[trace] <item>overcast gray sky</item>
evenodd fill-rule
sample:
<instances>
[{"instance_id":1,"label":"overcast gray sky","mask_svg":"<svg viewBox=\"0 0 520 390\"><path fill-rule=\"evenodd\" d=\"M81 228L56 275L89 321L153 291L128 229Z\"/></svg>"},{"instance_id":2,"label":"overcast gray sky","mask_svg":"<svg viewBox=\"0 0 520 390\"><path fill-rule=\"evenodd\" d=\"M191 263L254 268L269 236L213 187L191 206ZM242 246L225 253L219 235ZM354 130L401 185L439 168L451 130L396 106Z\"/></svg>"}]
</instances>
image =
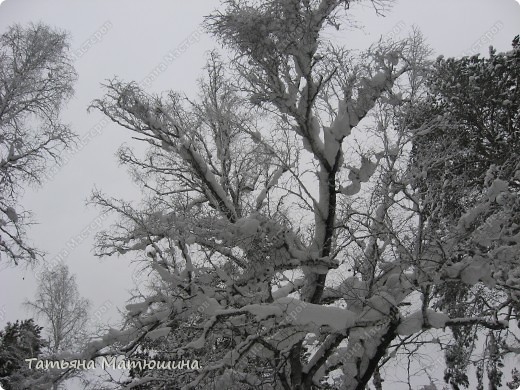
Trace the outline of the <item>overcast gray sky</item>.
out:
<instances>
[{"instance_id":1,"label":"overcast gray sky","mask_svg":"<svg viewBox=\"0 0 520 390\"><path fill-rule=\"evenodd\" d=\"M48 253L48 261L68 250L65 261L77 276L80 292L93 302L93 313L97 310L102 321L117 320L117 307L122 307L129 296L127 292L132 286L132 273L134 268L126 257L99 260L92 255L93 233L76 245L71 241L92 224L96 220L105 227L109 227L110 220L99 218L99 210L84 204L94 187L102 190L105 194L130 200L139 198L139 192L123 168L119 167L114 154L121 143L137 144L126 131L112 124L104 125L98 112L86 113L87 106L93 99L102 96L101 82L116 75L122 79L141 81L162 63L163 57L176 50L190 37L193 43L171 63L161 67L164 71L148 88L149 93L172 89L192 94L205 61L205 52L219 46L212 38L201 32L200 27L203 17L219 6L218 0L180 1L157 0L149 1L123 0L5 0L0 6L0 33L14 23L42 22L70 32L72 49L80 54L74 64L79 75L74 97L63 112L63 117L81 137L98 127L100 134L92 137L86 146L73 155L67 154L68 163L59 169L38 189L27 189L22 205L34 212L38 224L29 231L30 238L41 249ZM520 6L513 0L400 0L386 17L377 17L369 7L359 9L354 17L364 29L338 34L346 43L357 48L367 47L381 36L405 36L414 25L418 26L437 55L456 56L478 52L487 53L490 43L500 51L510 50L512 38L520 32ZM0 264L0 328L8 322L31 317L20 304L25 300L34 296L36 285L33 271L22 268L8 268Z\"/></svg>"}]
</instances>

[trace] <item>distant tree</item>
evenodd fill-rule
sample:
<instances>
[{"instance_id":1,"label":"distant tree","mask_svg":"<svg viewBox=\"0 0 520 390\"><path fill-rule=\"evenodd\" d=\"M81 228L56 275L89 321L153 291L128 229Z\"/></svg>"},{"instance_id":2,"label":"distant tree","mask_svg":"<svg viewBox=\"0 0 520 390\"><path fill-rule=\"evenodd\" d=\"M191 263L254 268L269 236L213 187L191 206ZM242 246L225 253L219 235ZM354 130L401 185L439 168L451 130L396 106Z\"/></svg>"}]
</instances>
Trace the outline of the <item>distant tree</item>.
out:
<instances>
[{"instance_id":1,"label":"distant tree","mask_svg":"<svg viewBox=\"0 0 520 390\"><path fill-rule=\"evenodd\" d=\"M70 274L68 266L61 263L51 268L45 269L40 274L36 295L34 301L26 301L25 305L41 319L45 325L47 340L45 351L48 358L53 359L67 358L81 351L88 341L88 331L87 327L89 316L90 301L80 296L74 274ZM52 370L48 373L53 377L53 389L58 389L59 384L73 377L83 379L84 371L78 370L68 370L64 371Z\"/></svg>"},{"instance_id":2,"label":"distant tree","mask_svg":"<svg viewBox=\"0 0 520 390\"><path fill-rule=\"evenodd\" d=\"M14 390L31 389L27 383L30 379L34 379L42 375L42 372L32 369L30 370L25 359L38 357L46 346L46 342L42 339L41 334L42 327L38 326L32 319L21 321L17 321L13 324L9 322L3 330L0 330L0 384L6 390Z\"/></svg>"},{"instance_id":3,"label":"distant tree","mask_svg":"<svg viewBox=\"0 0 520 390\"><path fill-rule=\"evenodd\" d=\"M42 270L34 301L26 301L25 305L48 325L47 332L49 353L54 355L64 351L71 352L77 352L85 342L90 302L80 296L74 274L70 274L68 266L64 264L59 264L52 268Z\"/></svg>"},{"instance_id":4,"label":"distant tree","mask_svg":"<svg viewBox=\"0 0 520 390\"><path fill-rule=\"evenodd\" d=\"M29 213L17 202L24 185L28 183L41 184L43 174L50 161L59 159L60 151L73 141L74 136L70 129L59 121L60 110L73 92L72 85L76 78L76 74L67 53L67 35L42 24L32 24L25 27L17 25L11 27L0 36L0 259L5 261L10 260L17 264L21 261L32 262L40 253L28 243L25 236L25 228L29 222Z\"/></svg>"}]
</instances>

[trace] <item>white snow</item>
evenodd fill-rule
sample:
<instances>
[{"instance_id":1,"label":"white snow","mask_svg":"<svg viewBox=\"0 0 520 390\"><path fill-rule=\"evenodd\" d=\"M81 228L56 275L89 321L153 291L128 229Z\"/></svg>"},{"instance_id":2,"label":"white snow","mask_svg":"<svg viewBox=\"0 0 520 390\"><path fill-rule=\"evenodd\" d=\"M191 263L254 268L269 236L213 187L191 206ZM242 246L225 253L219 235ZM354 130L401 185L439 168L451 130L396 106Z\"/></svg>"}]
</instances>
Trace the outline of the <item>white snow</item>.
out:
<instances>
[{"instance_id":1,"label":"white snow","mask_svg":"<svg viewBox=\"0 0 520 390\"><path fill-rule=\"evenodd\" d=\"M237 235L244 236L250 236L255 235L260 227L260 221L251 216L247 218L242 218L236 221L235 226L236 231Z\"/></svg>"},{"instance_id":2,"label":"white snow","mask_svg":"<svg viewBox=\"0 0 520 390\"><path fill-rule=\"evenodd\" d=\"M330 128L324 128L324 153L328 163L332 166L334 165L337 153L340 149L340 142L335 137Z\"/></svg>"},{"instance_id":3,"label":"white snow","mask_svg":"<svg viewBox=\"0 0 520 390\"><path fill-rule=\"evenodd\" d=\"M5 211L5 213L7 216L11 221L16 223L18 220L18 216L15 210L11 207L7 207Z\"/></svg>"},{"instance_id":4,"label":"white snow","mask_svg":"<svg viewBox=\"0 0 520 390\"><path fill-rule=\"evenodd\" d=\"M191 165L194 165L197 169L199 171L204 174L204 178L208 184L208 185L218 196L220 201L222 201L227 209L235 214L236 214L233 203L229 199L226 193L222 187L218 182L215 176L211 171L205 161L203 157L195 150L191 144L191 141L183 138L181 138L183 149L186 152L180 155Z\"/></svg>"},{"instance_id":5,"label":"white snow","mask_svg":"<svg viewBox=\"0 0 520 390\"><path fill-rule=\"evenodd\" d=\"M351 311L342 308L312 304L293 298L287 297L283 297L270 304L253 304L244 306L241 310L245 310L256 316L256 320L260 321L272 316L281 317L286 322L296 326L310 327L314 330L319 330L320 327L327 326L337 331L344 331L353 326L356 319L356 314ZM220 313L228 313L228 311L220 311Z\"/></svg>"},{"instance_id":6,"label":"white snow","mask_svg":"<svg viewBox=\"0 0 520 390\"><path fill-rule=\"evenodd\" d=\"M371 86L374 88L382 89L385 85L387 82L387 74L386 76L385 72L380 72L375 75L374 75L370 81Z\"/></svg>"},{"instance_id":7,"label":"white snow","mask_svg":"<svg viewBox=\"0 0 520 390\"><path fill-rule=\"evenodd\" d=\"M491 268L489 262L481 256L475 256L468 260L469 265L462 270L460 274L460 277L463 282L467 284L472 285L476 284L480 280L488 280L491 276Z\"/></svg>"},{"instance_id":8,"label":"white snow","mask_svg":"<svg viewBox=\"0 0 520 390\"><path fill-rule=\"evenodd\" d=\"M261 192L257 198L256 203L256 207L258 211L262 205L262 204L266 197L268 192L272 187L276 186L280 178L286 170L280 166L273 174L267 186Z\"/></svg>"},{"instance_id":9,"label":"white snow","mask_svg":"<svg viewBox=\"0 0 520 390\"><path fill-rule=\"evenodd\" d=\"M164 337L168 335L171 329L170 327L165 327L157 329L156 329L152 331L148 332L146 336L148 339L155 340L161 337Z\"/></svg>"},{"instance_id":10,"label":"white snow","mask_svg":"<svg viewBox=\"0 0 520 390\"><path fill-rule=\"evenodd\" d=\"M427 314L429 323L433 328L437 328L437 329L445 327L445 323L450 319L448 315L444 313L438 312L436 312L432 310L428 310Z\"/></svg>"},{"instance_id":11,"label":"white snow","mask_svg":"<svg viewBox=\"0 0 520 390\"><path fill-rule=\"evenodd\" d=\"M198 349L202 349L204 347L205 343L205 338L203 337L201 337L197 339L186 344L186 348Z\"/></svg>"},{"instance_id":12,"label":"white snow","mask_svg":"<svg viewBox=\"0 0 520 390\"><path fill-rule=\"evenodd\" d=\"M500 179L495 179L491 185L488 189L486 196L491 200L489 201L494 201L498 195L502 192L507 191L508 187L508 183Z\"/></svg>"},{"instance_id":13,"label":"white snow","mask_svg":"<svg viewBox=\"0 0 520 390\"><path fill-rule=\"evenodd\" d=\"M377 163L372 162L368 157L362 156L361 163L361 167L357 168L352 166L347 166L350 170L348 177L352 183L346 187L342 187L340 191L343 195L351 196L356 194L360 191L361 187L361 183L368 182L370 178L375 172L377 168Z\"/></svg>"},{"instance_id":14,"label":"white snow","mask_svg":"<svg viewBox=\"0 0 520 390\"><path fill-rule=\"evenodd\" d=\"M152 257L152 258L156 256L157 252L154 246L152 245L148 245L146 248L145 252L148 257Z\"/></svg>"},{"instance_id":15,"label":"white snow","mask_svg":"<svg viewBox=\"0 0 520 390\"><path fill-rule=\"evenodd\" d=\"M363 156L362 158L362 162L361 167L358 172L358 176L360 181L363 182L367 182L373 174L374 174L377 167L377 163L372 162L371 160Z\"/></svg>"},{"instance_id":16,"label":"white snow","mask_svg":"<svg viewBox=\"0 0 520 390\"><path fill-rule=\"evenodd\" d=\"M179 277L171 273L165 268L155 262L153 262L151 266L159 275L163 281L170 284L177 285L180 281Z\"/></svg>"},{"instance_id":17,"label":"white snow","mask_svg":"<svg viewBox=\"0 0 520 390\"><path fill-rule=\"evenodd\" d=\"M398 327L397 330L398 334L403 335L410 335L418 332L422 329L423 325L423 315L421 310L415 312L404 318L404 319ZM436 328L443 328L445 324L449 319L447 315L443 313L436 312L428 308L426 312L428 322L431 327Z\"/></svg>"},{"instance_id":18,"label":"white snow","mask_svg":"<svg viewBox=\"0 0 520 390\"><path fill-rule=\"evenodd\" d=\"M155 318L159 321L162 321L168 318L170 314L170 310L168 309L160 311L159 311L154 314Z\"/></svg>"},{"instance_id":19,"label":"white snow","mask_svg":"<svg viewBox=\"0 0 520 390\"><path fill-rule=\"evenodd\" d=\"M344 100L341 100L338 105L338 113L336 117L332 123L330 129L331 133L337 141L341 140L345 137L349 136L351 132L350 120L349 115L347 111L347 105Z\"/></svg>"},{"instance_id":20,"label":"white snow","mask_svg":"<svg viewBox=\"0 0 520 390\"><path fill-rule=\"evenodd\" d=\"M350 196L357 194L360 190L361 188L361 184L359 181L355 181L346 187L342 187L341 189L341 193L345 195Z\"/></svg>"},{"instance_id":21,"label":"white snow","mask_svg":"<svg viewBox=\"0 0 520 390\"><path fill-rule=\"evenodd\" d=\"M129 341L133 337L134 337L137 331L133 328L123 330L119 330L112 328L103 336L103 342L107 343L107 345L114 344L112 343L118 342L125 343Z\"/></svg>"},{"instance_id":22,"label":"white snow","mask_svg":"<svg viewBox=\"0 0 520 390\"><path fill-rule=\"evenodd\" d=\"M252 314L256 316L256 320L260 321L270 316L281 316L283 313L282 309L279 306L270 304L253 304L251 305L247 305L243 307L243 310L249 311Z\"/></svg>"},{"instance_id":23,"label":"white snow","mask_svg":"<svg viewBox=\"0 0 520 390\"><path fill-rule=\"evenodd\" d=\"M423 321L422 311L417 311L406 317L397 328L397 333L401 335L410 335L418 332L422 329Z\"/></svg>"},{"instance_id":24,"label":"white snow","mask_svg":"<svg viewBox=\"0 0 520 390\"><path fill-rule=\"evenodd\" d=\"M206 316L213 316L216 312L220 312L223 308L218 302L215 298L209 297L199 292L193 303L200 313Z\"/></svg>"},{"instance_id":25,"label":"white snow","mask_svg":"<svg viewBox=\"0 0 520 390\"><path fill-rule=\"evenodd\" d=\"M349 277L341 284L340 289L343 293L344 300L346 301L349 310L356 313L360 313L363 309L364 297L366 296L368 289L366 282L362 281L355 277Z\"/></svg>"},{"instance_id":26,"label":"white snow","mask_svg":"<svg viewBox=\"0 0 520 390\"><path fill-rule=\"evenodd\" d=\"M188 245L194 244L196 241L196 237L194 235L190 235L186 238L185 243Z\"/></svg>"},{"instance_id":27,"label":"white snow","mask_svg":"<svg viewBox=\"0 0 520 390\"><path fill-rule=\"evenodd\" d=\"M353 128L358 125L360 120L357 112L356 109L351 101L350 100L347 104L347 109L348 117L350 128Z\"/></svg>"},{"instance_id":28,"label":"white snow","mask_svg":"<svg viewBox=\"0 0 520 390\"><path fill-rule=\"evenodd\" d=\"M282 298L276 301L283 308L285 313L288 314L295 313L295 316L288 316L292 324L297 325L309 325L317 327L328 326L337 331L344 331L353 326L357 317L355 313L346 309L334 307L306 303L294 298Z\"/></svg>"},{"instance_id":29,"label":"white snow","mask_svg":"<svg viewBox=\"0 0 520 390\"><path fill-rule=\"evenodd\" d=\"M481 203L467 212L459 219L458 228L460 230L468 230L477 218L484 212L489 209L489 203L487 202L485 203Z\"/></svg>"},{"instance_id":30,"label":"white snow","mask_svg":"<svg viewBox=\"0 0 520 390\"><path fill-rule=\"evenodd\" d=\"M272 292L272 295L273 299L277 300L277 299L285 297L294 291L295 289L304 285L304 279L301 278L294 281L295 282L290 282L283 286Z\"/></svg>"},{"instance_id":31,"label":"white snow","mask_svg":"<svg viewBox=\"0 0 520 390\"><path fill-rule=\"evenodd\" d=\"M129 304L125 306L126 309L129 313L131 315L141 314L142 312L147 310L149 303L146 301L143 302L130 304Z\"/></svg>"}]
</instances>

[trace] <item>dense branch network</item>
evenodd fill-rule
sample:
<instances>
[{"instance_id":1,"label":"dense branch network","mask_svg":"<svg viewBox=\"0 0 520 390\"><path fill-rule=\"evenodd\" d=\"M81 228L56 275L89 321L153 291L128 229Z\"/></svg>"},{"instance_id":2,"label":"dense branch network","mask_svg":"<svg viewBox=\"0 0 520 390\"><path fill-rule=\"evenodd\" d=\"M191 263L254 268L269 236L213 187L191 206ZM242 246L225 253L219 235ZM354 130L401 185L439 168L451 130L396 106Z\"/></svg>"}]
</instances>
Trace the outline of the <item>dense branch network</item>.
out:
<instances>
[{"instance_id":1,"label":"dense branch network","mask_svg":"<svg viewBox=\"0 0 520 390\"><path fill-rule=\"evenodd\" d=\"M433 173L433 162L427 159L428 147L443 149L441 137L422 143L430 135L460 123L456 116L438 115L435 109L421 112L416 107L433 107L439 100L427 94L432 89L427 74L436 68L428 60L429 52L417 30L402 42L380 42L359 55L325 42L320 36L325 29L337 26L354 1L263 1L262 3L225 1L226 9L207 18L208 28L238 54L231 64L235 78L230 77L216 54L210 55L198 100L185 98L173 92L150 97L135 84L113 80L106 85L107 95L92 104L114 121L151 146L144 156L122 148L119 155L149 196L141 209L96 192L92 200L106 210L116 211L122 218L114 230L99 236L99 255L138 253L149 276L148 292L127 306L126 324L122 330L113 330L90 346L90 357L109 354L167 359L201 357L205 365L200 369L186 372L134 371L127 387L146 388L152 382L187 383L185 388L203 387L309 389L317 387L364 389L372 379L380 387L384 369L403 351L413 351L426 343L415 335L431 336L430 343L446 349L448 358L455 344L431 341L440 332L452 332L458 341L466 329L507 334L509 321L516 318L516 281L501 279L498 273L518 261L517 224L512 217L519 203L515 179L504 177L502 166L488 167L482 191L455 220L440 219L442 202L430 196L442 182L423 180ZM457 291L489 291L472 311L456 310L443 302L445 293L455 283L463 284ZM471 252L469 243L494 231L480 252ZM507 175L517 175L518 166L507 170Z\"/></svg>"},{"instance_id":2,"label":"dense branch network","mask_svg":"<svg viewBox=\"0 0 520 390\"><path fill-rule=\"evenodd\" d=\"M60 152L75 139L69 128L59 121L59 113L64 102L73 95L72 85L76 77L74 70L67 55L68 46L65 33L55 31L43 24L22 27L17 25L9 28L0 38L0 232L0 254L16 264L20 261L32 261L42 254L26 242L25 228L30 221L30 213L24 210L17 200L25 184L42 184L43 175L50 161L59 160Z\"/></svg>"}]
</instances>

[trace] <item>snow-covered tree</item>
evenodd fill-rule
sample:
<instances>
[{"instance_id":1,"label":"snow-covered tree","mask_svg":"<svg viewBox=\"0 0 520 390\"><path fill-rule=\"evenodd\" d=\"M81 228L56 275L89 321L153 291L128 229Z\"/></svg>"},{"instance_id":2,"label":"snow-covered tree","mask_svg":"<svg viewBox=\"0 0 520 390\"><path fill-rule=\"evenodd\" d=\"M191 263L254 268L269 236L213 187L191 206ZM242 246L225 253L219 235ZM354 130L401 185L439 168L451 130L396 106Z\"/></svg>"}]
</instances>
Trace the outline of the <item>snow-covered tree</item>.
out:
<instances>
[{"instance_id":1,"label":"snow-covered tree","mask_svg":"<svg viewBox=\"0 0 520 390\"><path fill-rule=\"evenodd\" d=\"M411 171L421 200L424 219L428 221L428 234L430 242L438 242L443 252L442 263L452 275L460 274L465 284L456 279L435 285L436 307L453 315L472 317L483 312L518 321L518 275L520 220L519 192L520 188L520 92L517 87L520 74L520 49L514 46L512 51L497 54L492 48L488 57L438 58L428 80L428 97L412 111L417 120L422 121L442 117L437 126L415 138L413 147ZM477 323L453 331L455 342L446 351L448 365L445 379L455 385L468 384L467 367L473 362L478 368L478 381L482 383L485 372L491 384L489 388L499 388L501 384L501 368L503 354L511 351L518 342L514 334L499 329L484 333ZM477 353L477 336L485 340L485 348Z\"/></svg>"},{"instance_id":2,"label":"snow-covered tree","mask_svg":"<svg viewBox=\"0 0 520 390\"><path fill-rule=\"evenodd\" d=\"M427 49L418 31L402 42L381 41L364 52L354 52L324 39L326 29L339 28L358 3L369 3L380 13L388 1L302 0L224 1L224 10L207 18L208 29L237 54L228 68L213 54L196 100L172 92L152 97L135 84L113 80L106 85L107 94L92 105L151 146L143 157L124 147L118 154L148 195L141 207L96 193L93 202L122 216L117 226L99 236L98 255L133 253L143 259L142 276L150 281L128 305L124 328L111 331L88 347L90 356L114 355L186 361L181 370L136 370L124 386L146 388L181 386L185 388L229 388L302 389L321 388L366 389L370 382L379 390L386 377L385 368L414 357L421 345L447 349L453 331L475 325L492 330L507 329L510 316L500 305L458 314L439 304L442 288L456 282L498 289L499 281L483 258L472 258L467 245L467 234L478 234L478 229L463 230L474 222L477 214L462 214L443 229L434 229L424 191L414 153L417 139L450 122L444 117L423 115L412 108L427 98L426 74L431 70ZM486 202L503 194L505 208L516 196L490 175ZM462 259L453 262L452 255L460 252ZM501 240L493 235L491 246Z\"/></svg>"},{"instance_id":3,"label":"snow-covered tree","mask_svg":"<svg viewBox=\"0 0 520 390\"><path fill-rule=\"evenodd\" d=\"M81 345L85 343L86 334L90 302L85 298L81 297L76 282L75 275L71 274L67 265L59 264L52 268L43 270L40 276L35 299L31 301L26 301L25 305L48 325L48 347L51 354L56 354L60 352L79 350Z\"/></svg>"},{"instance_id":4,"label":"snow-covered tree","mask_svg":"<svg viewBox=\"0 0 520 390\"><path fill-rule=\"evenodd\" d=\"M82 350L88 341L89 332L87 328L90 304L89 300L80 296L76 282L75 275L71 274L67 265L59 264L51 268L41 271L36 294L34 300L25 302L26 307L34 313L46 326L44 327L47 339L46 347L43 351L49 359L58 359ZM52 389L58 389L59 383L74 376L79 377L84 374L81 370L74 372L70 371L63 375L57 370L50 370L53 377Z\"/></svg>"},{"instance_id":5,"label":"snow-covered tree","mask_svg":"<svg viewBox=\"0 0 520 390\"><path fill-rule=\"evenodd\" d=\"M28 243L25 234L25 228L30 221L30 215L17 201L25 184L41 184L42 175L50 160L57 160L61 150L73 141L73 134L68 127L59 121L59 110L72 94L72 85L76 77L75 71L67 54L68 47L66 34L41 24L24 27L17 25L11 27L0 36L0 240L0 259L15 262L24 261L31 262L41 254Z\"/></svg>"},{"instance_id":6,"label":"snow-covered tree","mask_svg":"<svg viewBox=\"0 0 520 390\"><path fill-rule=\"evenodd\" d=\"M25 361L26 358L40 356L46 345L45 341L41 336L42 327L38 326L31 318L27 320L17 321L14 323L8 323L4 329L0 331L0 386L6 390L30 389L28 382L32 379L42 377L44 373L40 370L29 370Z\"/></svg>"}]
</instances>

